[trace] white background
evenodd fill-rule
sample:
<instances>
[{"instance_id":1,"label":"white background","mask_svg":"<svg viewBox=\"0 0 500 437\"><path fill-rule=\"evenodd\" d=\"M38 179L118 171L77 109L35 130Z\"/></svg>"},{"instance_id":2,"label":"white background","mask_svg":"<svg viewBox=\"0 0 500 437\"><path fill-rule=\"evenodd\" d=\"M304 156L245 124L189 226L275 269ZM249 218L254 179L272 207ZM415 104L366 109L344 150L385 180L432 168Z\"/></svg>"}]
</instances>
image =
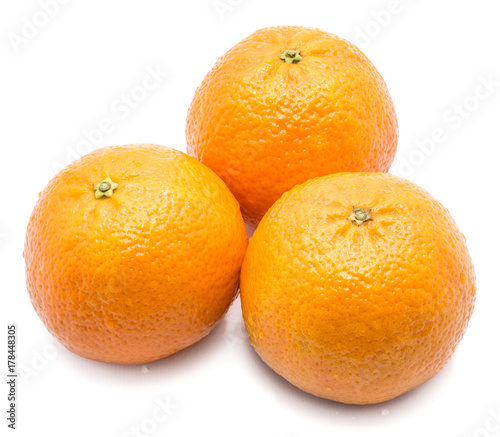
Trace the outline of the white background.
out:
<instances>
[{"instance_id":1,"label":"white background","mask_svg":"<svg viewBox=\"0 0 500 437\"><path fill-rule=\"evenodd\" d=\"M1 184L0 245L2 339L6 338L6 323L18 324L18 360L23 377L19 379L18 435L90 436L154 435L291 436L500 436L499 270L500 210L498 168L500 141L500 5L498 0L395 0L362 1L180 0L69 0L46 20L37 0L3 1L0 12L0 59L0 180ZM103 145L150 142L185 150L184 121L194 91L218 57L243 38L261 27L286 24L318 27L358 43L385 78L396 105L401 130L398 157L392 171L419 183L449 208L465 235L477 270L478 288L476 309L469 330L451 362L437 377L417 390L386 403L372 406L349 406L315 398L296 389L267 368L247 343L238 300L210 337L173 356L145 366L120 366L88 361L69 352L55 342L35 314L25 289L22 253L26 222L39 194L59 166L70 161L84 148L85 131L93 131L93 148ZM168 71L168 77L159 80L155 89L142 93L138 89L149 69ZM128 113L119 102L122 95L132 94L141 99ZM97 134L101 119L108 119L109 133ZM1 389L2 406L6 405L7 386ZM480 83L497 80L488 92ZM434 135L438 143L418 144ZM158 402L168 405L156 415ZM1 355L5 374L6 351ZM2 417L2 436L7 425ZM27 20L39 27L30 29Z\"/></svg>"}]
</instances>

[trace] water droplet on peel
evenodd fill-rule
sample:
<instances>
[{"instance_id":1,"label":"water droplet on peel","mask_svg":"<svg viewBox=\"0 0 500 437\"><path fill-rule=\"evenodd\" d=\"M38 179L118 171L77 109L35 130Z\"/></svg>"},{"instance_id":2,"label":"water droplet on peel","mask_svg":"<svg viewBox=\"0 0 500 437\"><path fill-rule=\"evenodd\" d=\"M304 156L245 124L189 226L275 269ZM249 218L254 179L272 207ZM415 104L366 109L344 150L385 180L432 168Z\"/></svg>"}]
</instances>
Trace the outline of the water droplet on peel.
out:
<instances>
[{"instance_id":1,"label":"water droplet on peel","mask_svg":"<svg viewBox=\"0 0 500 437\"><path fill-rule=\"evenodd\" d=\"M385 416L389 415L390 414L389 410L385 409L384 408L381 412L382 415Z\"/></svg>"}]
</instances>

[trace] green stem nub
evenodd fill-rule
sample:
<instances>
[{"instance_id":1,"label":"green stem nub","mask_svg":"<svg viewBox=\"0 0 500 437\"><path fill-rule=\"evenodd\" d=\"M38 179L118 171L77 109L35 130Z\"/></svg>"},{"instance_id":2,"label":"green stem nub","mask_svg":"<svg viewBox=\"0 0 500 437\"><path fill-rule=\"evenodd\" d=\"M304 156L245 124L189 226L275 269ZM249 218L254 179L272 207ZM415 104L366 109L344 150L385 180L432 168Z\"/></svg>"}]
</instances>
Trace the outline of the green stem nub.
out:
<instances>
[{"instance_id":1,"label":"green stem nub","mask_svg":"<svg viewBox=\"0 0 500 437\"><path fill-rule=\"evenodd\" d=\"M366 225L367 224L374 219L371 216L371 210L369 209L360 208L356 207L353 207L353 209L351 213L348 218L352 223L358 226Z\"/></svg>"},{"instance_id":2,"label":"green stem nub","mask_svg":"<svg viewBox=\"0 0 500 437\"><path fill-rule=\"evenodd\" d=\"M105 179L105 180L98 184L94 184L93 186L95 193L95 198L97 199L106 198L110 198L113 194L114 192L118 187L120 185L114 182L109 177Z\"/></svg>"},{"instance_id":3,"label":"green stem nub","mask_svg":"<svg viewBox=\"0 0 500 437\"><path fill-rule=\"evenodd\" d=\"M286 50L279 56L285 63L290 64L296 64L300 62L303 58L300 54L300 50Z\"/></svg>"},{"instance_id":4,"label":"green stem nub","mask_svg":"<svg viewBox=\"0 0 500 437\"><path fill-rule=\"evenodd\" d=\"M108 191L111 187L111 184L108 182L101 182L103 183L99 184L99 191L103 192L103 193Z\"/></svg>"}]
</instances>

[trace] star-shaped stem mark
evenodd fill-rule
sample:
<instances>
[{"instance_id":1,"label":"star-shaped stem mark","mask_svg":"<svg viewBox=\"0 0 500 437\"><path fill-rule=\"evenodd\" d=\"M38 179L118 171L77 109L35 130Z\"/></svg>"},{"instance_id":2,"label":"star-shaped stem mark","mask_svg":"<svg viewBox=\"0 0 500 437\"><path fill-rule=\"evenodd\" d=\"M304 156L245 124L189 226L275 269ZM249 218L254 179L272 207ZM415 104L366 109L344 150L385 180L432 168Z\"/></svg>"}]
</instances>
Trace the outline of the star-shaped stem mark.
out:
<instances>
[{"instance_id":1,"label":"star-shaped stem mark","mask_svg":"<svg viewBox=\"0 0 500 437\"><path fill-rule=\"evenodd\" d=\"M353 207L353 209L351 213L348 218L352 223L357 225L358 226L364 225L368 224L369 221L373 221L373 219L371 215L371 211L372 210L363 208Z\"/></svg>"},{"instance_id":2,"label":"star-shaped stem mark","mask_svg":"<svg viewBox=\"0 0 500 437\"><path fill-rule=\"evenodd\" d=\"M114 191L118 188L119 184L112 181L110 177L107 177L105 180L98 184L94 184L93 186L95 193L95 198L98 199L105 198L109 198L113 195Z\"/></svg>"}]
</instances>

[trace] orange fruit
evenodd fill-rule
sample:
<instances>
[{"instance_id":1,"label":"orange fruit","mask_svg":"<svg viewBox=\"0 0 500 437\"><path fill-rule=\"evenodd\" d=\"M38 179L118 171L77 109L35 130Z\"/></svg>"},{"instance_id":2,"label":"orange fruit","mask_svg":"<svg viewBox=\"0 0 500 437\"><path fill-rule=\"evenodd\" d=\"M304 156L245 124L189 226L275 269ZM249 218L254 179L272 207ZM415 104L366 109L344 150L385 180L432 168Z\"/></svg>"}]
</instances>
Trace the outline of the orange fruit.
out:
<instances>
[{"instance_id":1,"label":"orange fruit","mask_svg":"<svg viewBox=\"0 0 500 437\"><path fill-rule=\"evenodd\" d=\"M212 169L223 179L240 203L245 221L255 227L266 211L284 192L311 178L342 171L388 171L396 153L398 131L395 110L386 85L374 66L361 51L352 44L336 36L320 30L302 27L274 27L259 30L239 43L218 60L195 93L187 118L187 151Z\"/></svg>"},{"instance_id":2,"label":"orange fruit","mask_svg":"<svg viewBox=\"0 0 500 437\"><path fill-rule=\"evenodd\" d=\"M236 295L239 273L247 243L246 231L237 202L223 182L207 167L181 152L156 145L111 146L99 149L72 163L53 178L40 195L28 225L24 254L26 266L27 286L34 308L50 332L65 346L74 353L93 360L125 364L144 363L167 356L196 342L208 334L225 313Z\"/></svg>"},{"instance_id":3,"label":"orange fruit","mask_svg":"<svg viewBox=\"0 0 500 437\"><path fill-rule=\"evenodd\" d=\"M280 375L301 389L317 396L349 404L370 404L389 400L421 385L440 371L450 358L466 330L475 302L475 273L464 238L448 211L421 188L403 179L385 173L340 173L310 180L286 193L268 211L250 241L241 272L241 300L244 319L251 343L263 360Z\"/></svg>"}]
</instances>

